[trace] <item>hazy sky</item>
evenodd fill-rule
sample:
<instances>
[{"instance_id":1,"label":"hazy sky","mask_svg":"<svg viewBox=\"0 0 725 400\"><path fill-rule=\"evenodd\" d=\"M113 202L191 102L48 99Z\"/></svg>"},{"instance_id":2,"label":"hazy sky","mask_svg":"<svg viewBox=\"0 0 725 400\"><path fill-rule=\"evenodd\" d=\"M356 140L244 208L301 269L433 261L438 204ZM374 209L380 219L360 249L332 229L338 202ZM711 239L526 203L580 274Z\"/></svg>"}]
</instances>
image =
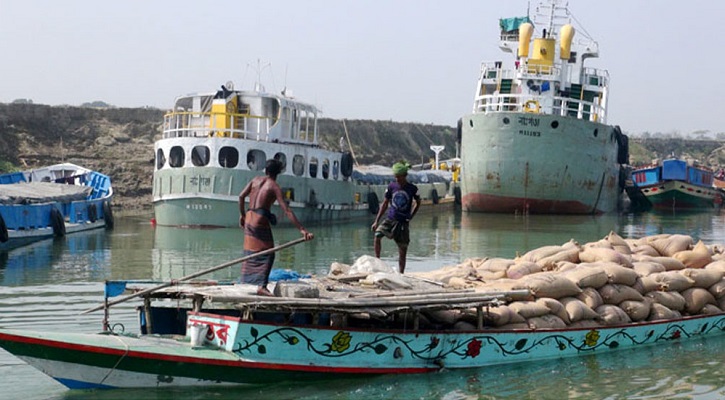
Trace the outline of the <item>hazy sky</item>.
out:
<instances>
[{"instance_id":1,"label":"hazy sky","mask_svg":"<svg viewBox=\"0 0 725 400\"><path fill-rule=\"evenodd\" d=\"M316 104L326 117L420 122L454 126L458 118L470 111L481 61L513 61L498 49L498 18L526 15L527 0L424 1L412 0L319 1L315 0L201 1L0 0L0 103L26 97L39 104L72 105L98 100L120 107L151 106L168 109L176 96L199 91L213 91L230 79L239 88L251 89L257 78L257 59L262 61L261 81L269 91L291 90L296 97ZM600 58L588 61L588 66L609 70L611 82L608 122L628 132L689 133L698 130L725 132L720 116L725 95L725 21L725 1L719 0L612 0L606 1L570 0L571 13L600 45Z\"/></svg>"}]
</instances>

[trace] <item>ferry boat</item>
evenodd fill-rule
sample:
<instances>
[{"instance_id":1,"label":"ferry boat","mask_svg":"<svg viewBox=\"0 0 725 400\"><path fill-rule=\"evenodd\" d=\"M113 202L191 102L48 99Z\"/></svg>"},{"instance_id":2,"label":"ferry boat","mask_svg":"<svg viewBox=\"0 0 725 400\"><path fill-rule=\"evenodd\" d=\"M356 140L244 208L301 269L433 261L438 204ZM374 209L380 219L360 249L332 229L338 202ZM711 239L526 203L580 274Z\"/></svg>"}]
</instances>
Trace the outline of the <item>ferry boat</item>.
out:
<instances>
[{"instance_id":1,"label":"ferry boat","mask_svg":"<svg viewBox=\"0 0 725 400\"><path fill-rule=\"evenodd\" d=\"M718 190L714 183L714 171L685 160L675 159L668 159L654 165L636 169L632 171L632 179L633 187L644 195L649 207L658 210L682 210L713 209L719 203L720 195Z\"/></svg>"},{"instance_id":2,"label":"ferry boat","mask_svg":"<svg viewBox=\"0 0 725 400\"><path fill-rule=\"evenodd\" d=\"M618 126L608 125L609 76L607 71L586 67L585 60L599 56L599 44L571 25L572 18L564 0L541 1L533 11L533 16L500 19L500 49L515 56L509 61L483 62L476 88L472 113L463 116L459 121L462 167L461 189L463 211L479 212L555 214L599 214L617 210L627 176L621 167L629 162L628 139Z\"/></svg>"},{"instance_id":3,"label":"ferry boat","mask_svg":"<svg viewBox=\"0 0 725 400\"><path fill-rule=\"evenodd\" d=\"M155 169L153 179L153 200L156 225L201 228L234 227L238 225L238 195L250 179L264 173L266 160L273 158L282 162L284 168L277 180L291 208L303 224L330 221L340 221L369 217L376 213L387 184L394 179L391 173L373 173L360 170L353 176L355 170L352 152L325 149L320 145L317 125L318 111L315 106L300 101L288 95L267 93L261 84L256 84L254 91L235 90L231 81L215 92L193 94L177 98L173 109L164 117L162 138L155 143ZM451 172L437 171L409 171L408 180L418 185L423 205L453 205L457 197ZM271 212L280 213L280 208L275 204ZM289 224L286 218L279 218L280 224Z\"/></svg>"},{"instance_id":4,"label":"ferry boat","mask_svg":"<svg viewBox=\"0 0 725 400\"><path fill-rule=\"evenodd\" d=\"M112 228L114 224L111 203L113 192L110 178L105 175L71 163L62 163L30 170L10 173L0 175L0 250L10 250L40 240L97 228Z\"/></svg>"}]
</instances>

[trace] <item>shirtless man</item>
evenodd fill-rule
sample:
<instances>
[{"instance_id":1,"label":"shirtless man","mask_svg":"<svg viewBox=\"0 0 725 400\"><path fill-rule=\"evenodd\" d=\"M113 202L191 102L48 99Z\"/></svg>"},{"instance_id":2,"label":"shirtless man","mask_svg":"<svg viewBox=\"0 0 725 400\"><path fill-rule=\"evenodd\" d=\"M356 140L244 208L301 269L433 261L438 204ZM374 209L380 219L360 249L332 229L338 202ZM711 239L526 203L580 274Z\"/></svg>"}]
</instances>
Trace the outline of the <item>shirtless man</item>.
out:
<instances>
[{"instance_id":1,"label":"shirtless man","mask_svg":"<svg viewBox=\"0 0 725 400\"><path fill-rule=\"evenodd\" d=\"M282 162L272 159L267 161L264 176L255 177L249 182L239 195L240 227L244 229L244 256L275 247L274 243L271 226L276 224L276 216L270 212L272 204L276 201L291 221L300 231L306 240L312 240L315 236L303 227L285 201L281 189L275 180L282 169ZM243 262L241 270L241 282L258 285L257 295L273 296L267 288L268 278L274 262L275 254L271 254L255 257ZM245 197L249 197L249 210L245 210Z\"/></svg>"}]
</instances>

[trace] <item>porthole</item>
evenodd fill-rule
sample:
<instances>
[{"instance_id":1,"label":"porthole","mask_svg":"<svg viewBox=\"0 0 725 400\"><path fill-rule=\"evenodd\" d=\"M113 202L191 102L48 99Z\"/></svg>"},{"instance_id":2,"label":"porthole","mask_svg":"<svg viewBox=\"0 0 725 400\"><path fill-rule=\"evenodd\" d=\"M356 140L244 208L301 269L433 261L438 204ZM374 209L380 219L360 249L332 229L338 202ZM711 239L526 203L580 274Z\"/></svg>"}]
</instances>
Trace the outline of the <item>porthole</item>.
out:
<instances>
[{"instance_id":1,"label":"porthole","mask_svg":"<svg viewBox=\"0 0 725 400\"><path fill-rule=\"evenodd\" d=\"M329 170L330 168L329 161L328 159L324 159L322 163L322 175L323 179L328 179L329 177Z\"/></svg>"},{"instance_id":2,"label":"porthole","mask_svg":"<svg viewBox=\"0 0 725 400\"><path fill-rule=\"evenodd\" d=\"M471 120L469 120L469 123L470 127L473 127L473 121Z\"/></svg>"},{"instance_id":3,"label":"porthole","mask_svg":"<svg viewBox=\"0 0 725 400\"><path fill-rule=\"evenodd\" d=\"M184 166L185 153L182 147L178 146L175 146L171 148L169 155L169 165L173 168L179 168Z\"/></svg>"},{"instance_id":4,"label":"porthole","mask_svg":"<svg viewBox=\"0 0 725 400\"><path fill-rule=\"evenodd\" d=\"M503 123L507 125L508 124L510 123L510 119L508 117L504 117L502 121Z\"/></svg>"},{"instance_id":5,"label":"porthole","mask_svg":"<svg viewBox=\"0 0 725 400\"><path fill-rule=\"evenodd\" d=\"M237 149L233 147L225 146L220 149L219 154L219 165L224 168L234 168L238 165L239 161L239 154Z\"/></svg>"},{"instance_id":6,"label":"porthole","mask_svg":"<svg viewBox=\"0 0 725 400\"><path fill-rule=\"evenodd\" d=\"M337 180L339 176L339 163L336 159L335 161L333 161L332 175L334 180Z\"/></svg>"},{"instance_id":7,"label":"porthole","mask_svg":"<svg viewBox=\"0 0 725 400\"><path fill-rule=\"evenodd\" d=\"M157 151L156 160L156 169L158 170L162 169L166 162L165 153L164 155L163 149L159 148Z\"/></svg>"},{"instance_id":8,"label":"porthole","mask_svg":"<svg viewBox=\"0 0 725 400\"><path fill-rule=\"evenodd\" d=\"M309 176L313 178L317 177L318 166L318 162L317 158L314 157L310 159L309 168Z\"/></svg>"},{"instance_id":9,"label":"porthole","mask_svg":"<svg viewBox=\"0 0 725 400\"><path fill-rule=\"evenodd\" d=\"M305 160L303 156L301 155L295 155L293 158L293 163L292 167L294 175L297 176L302 176L304 173Z\"/></svg>"},{"instance_id":10,"label":"porthole","mask_svg":"<svg viewBox=\"0 0 725 400\"><path fill-rule=\"evenodd\" d=\"M210 158L210 149L206 146L195 146L192 150L191 156L192 164L195 166L205 166L209 164Z\"/></svg>"},{"instance_id":11,"label":"porthole","mask_svg":"<svg viewBox=\"0 0 725 400\"><path fill-rule=\"evenodd\" d=\"M282 168L280 172L282 173L286 171L286 155L283 153L279 152L274 155L274 159L278 161L282 164Z\"/></svg>"},{"instance_id":12,"label":"porthole","mask_svg":"<svg viewBox=\"0 0 725 400\"><path fill-rule=\"evenodd\" d=\"M597 137L598 135L598 129L594 129L593 135L595 136L593 137Z\"/></svg>"},{"instance_id":13,"label":"porthole","mask_svg":"<svg viewBox=\"0 0 725 400\"><path fill-rule=\"evenodd\" d=\"M557 120L551 122L551 127L554 129L558 128L559 124Z\"/></svg>"},{"instance_id":14,"label":"porthole","mask_svg":"<svg viewBox=\"0 0 725 400\"><path fill-rule=\"evenodd\" d=\"M266 156L264 152L258 149L254 149L247 152L247 165L250 170L255 171L259 171L264 170L266 163Z\"/></svg>"}]
</instances>

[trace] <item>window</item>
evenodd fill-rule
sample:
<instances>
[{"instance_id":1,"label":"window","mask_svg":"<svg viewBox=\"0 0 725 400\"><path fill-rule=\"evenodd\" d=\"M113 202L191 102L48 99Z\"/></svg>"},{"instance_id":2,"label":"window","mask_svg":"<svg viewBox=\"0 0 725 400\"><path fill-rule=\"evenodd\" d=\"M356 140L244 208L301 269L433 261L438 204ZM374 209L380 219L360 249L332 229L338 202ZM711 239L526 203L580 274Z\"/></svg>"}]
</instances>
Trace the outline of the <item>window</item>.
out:
<instances>
[{"instance_id":1,"label":"window","mask_svg":"<svg viewBox=\"0 0 725 400\"><path fill-rule=\"evenodd\" d=\"M322 163L322 175L323 179L328 179L329 177L329 161L328 159L324 159Z\"/></svg>"},{"instance_id":2,"label":"window","mask_svg":"<svg viewBox=\"0 0 725 400\"><path fill-rule=\"evenodd\" d=\"M173 168L179 168L184 166L185 154L184 149L179 146L175 146L171 148L169 156L169 165Z\"/></svg>"},{"instance_id":3,"label":"window","mask_svg":"<svg viewBox=\"0 0 725 400\"><path fill-rule=\"evenodd\" d=\"M210 158L210 149L206 146L195 146L192 150L191 158L194 166L205 166L209 164Z\"/></svg>"},{"instance_id":4,"label":"window","mask_svg":"<svg viewBox=\"0 0 725 400\"><path fill-rule=\"evenodd\" d=\"M259 171L264 170L266 162L266 156L264 152L260 150L255 149L251 150L247 153L247 165L250 170L255 171Z\"/></svg>"},{"instance_id":5,"label":"window","mask_svg":"<svg viewBox=\"0 0 725 400\"><path fill-rule=\"evenodd\" d=\"M317 177L318 166L318 162L317 158L313 157L310 161L309 166L309 173L310 177L314 178Z\"/></svg>"},{"instance_id":6,"label":"window","mask_svg":"<svg viewBox=\"0 0 725 400\"><path fill-rule=\"evenodd\" d=\"M286 161L286 155L283 153L279 152L274 155L274 159L282 163L282 167L281 172L282 173L286 171L287 162Z\"/></svg>"},{"instance_id":7,"label":"window","mask_svg":"<svg viewBox=\"0 0 725 400\"><path fill-rule=\"evenodd\" d=\"M335 180L337 180L339 176L339 163L336 159L333 163L332 173L334 181Z\"/></svg>"},{"instance_id":8,"label":"window","mask_svg":"<svg viewBox=\"0 0 725 400\"><path fill-rule=\"evenodd\" d=\"M239 163L239 154L237 149L233 147L225 146L220 149L219 154L219 163L221 167L228 168L235 168Z\"/></svg>"},{"instance_id":9,"label":"window","mask_svg":"<svg viewBox=\"0 0 725 400\"><path fill-rule=\"evenodd\" d=\"M158 170L162 169L166 162L165 153L164 155L163 149L158 148L156 158L156 169Z\"/></svg>"},{"instance_id":10,"label":"window","mask_svg":"<svg viewBox=\"0 0 725 400\"><path fill-rule=\"evenodd\" d=\"M294 175L298 176L302 176L304 174L305 160L303 156L301 155L295 155L293 158L293 167L292 165Z\"/></svg>"}]
</instances>

